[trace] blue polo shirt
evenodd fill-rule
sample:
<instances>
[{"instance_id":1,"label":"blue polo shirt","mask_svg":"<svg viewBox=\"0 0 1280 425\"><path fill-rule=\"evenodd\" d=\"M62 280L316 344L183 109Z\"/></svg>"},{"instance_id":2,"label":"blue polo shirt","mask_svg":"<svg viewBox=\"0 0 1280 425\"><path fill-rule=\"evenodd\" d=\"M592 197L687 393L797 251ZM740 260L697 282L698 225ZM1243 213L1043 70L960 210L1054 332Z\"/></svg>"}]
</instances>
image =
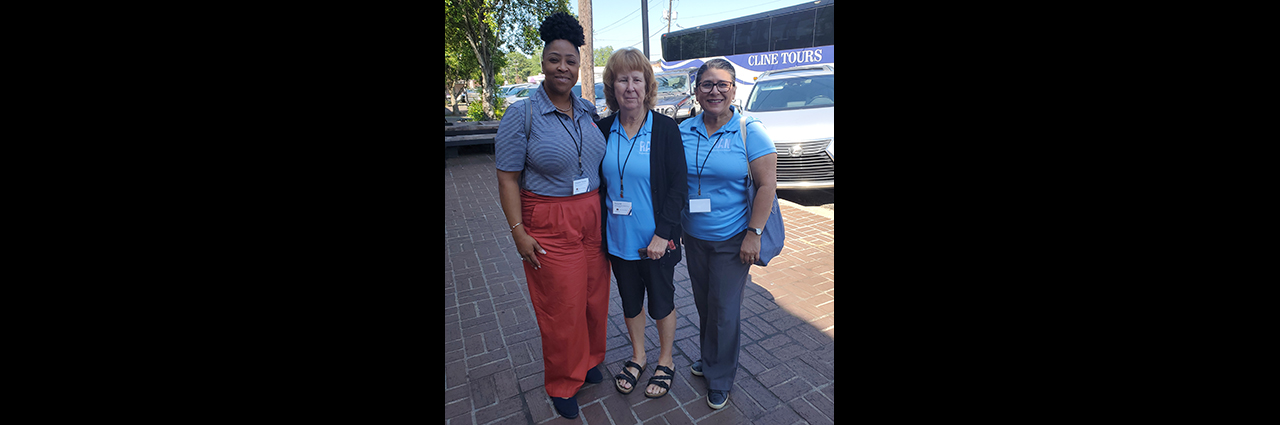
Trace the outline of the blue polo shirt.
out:
<instances>
[{"instance_id":1,"label":"blue polo shirt","mask_svg":"<svg viewBox=\"0 0 1280 425\"><path fill-rule=\"evenodd\" d=\"M710 199L710 212L692 213L687 206L682 213L682 225L685 233L699 239L709 241L726 241L746 229L749 219L747 212L747 193L748 159L753 160L770 153L776 153L776 149L763 124L753 119L748 120L748 137L745 148L740 133L739 120L744 119L735 106L733 117L713 134L708 134L701 115L686 120L679 125L686 158L688 173L689 199ZM702 191L699 196L699 183Z\"/></svg>"},{"instance_id":2,"label":"blue polo shirt","mask_svg":"<svg viewBox=\"0 0 1280 425\"><path fill-rule=\"evenodd\" d=\"M640 260L639 249L647 247L655 233L656 225L650 186L651 134L654 115L650 110L643 124L634 137L628 138L622 127L621 118L615 119L607 140L602 166L602 172L607 180L606 201L606 226L608 250L610 254L626 260ZM631 215L613 215L615 201L631 202Z\"/></svg>"}]
</instances>

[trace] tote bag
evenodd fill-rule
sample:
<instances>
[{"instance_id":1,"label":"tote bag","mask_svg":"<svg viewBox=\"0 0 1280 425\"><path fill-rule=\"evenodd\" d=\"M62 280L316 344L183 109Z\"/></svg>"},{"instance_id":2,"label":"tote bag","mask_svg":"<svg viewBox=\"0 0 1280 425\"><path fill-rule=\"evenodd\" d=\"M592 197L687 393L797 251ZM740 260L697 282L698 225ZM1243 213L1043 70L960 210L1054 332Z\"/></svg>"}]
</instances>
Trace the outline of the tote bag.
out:
<instances>
[{"instance_id":1,"label":"tote bag","mask_svg":"<svg viewBox=\"0 0 1280 425\"><path fill-rule=\"evenodd\" d=\"M778 199L775 193L768 219L764 227L761 237L761 249L758 257L754 264L763 267L768 265L769 261L782 251L785 241L785 232L783 220L780 210ZM744 148L744 155L747 155L748 163L748 177L747 181L748 203L747 216L751 217L757 190L754 185L754 180L751 174L749 154L746 153L746 137L747 117L740 117L740 127Z\"/></svg>"}]
</instances>

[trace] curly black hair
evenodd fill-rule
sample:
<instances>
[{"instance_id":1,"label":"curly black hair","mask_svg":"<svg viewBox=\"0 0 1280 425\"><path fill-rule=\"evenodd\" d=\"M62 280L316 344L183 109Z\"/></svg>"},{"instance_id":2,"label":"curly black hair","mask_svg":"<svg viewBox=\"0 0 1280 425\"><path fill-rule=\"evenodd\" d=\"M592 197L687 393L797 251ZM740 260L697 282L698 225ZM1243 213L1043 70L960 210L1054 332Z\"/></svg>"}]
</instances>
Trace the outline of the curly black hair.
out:
<instances>
[{"instance_id":1,"label":"curly black hair","mask_svg":"<svg viewBox=\"0 0 1280 425\"><path fill-rule=\"evenodd\" d=\"M540 38L547 44L558 39L563 39L568 41L576 47L580 47L585 44L583 28L576 18L564 12L557 12L547 17L542 23L539 29Z\"/></svg>"}]
</instances>

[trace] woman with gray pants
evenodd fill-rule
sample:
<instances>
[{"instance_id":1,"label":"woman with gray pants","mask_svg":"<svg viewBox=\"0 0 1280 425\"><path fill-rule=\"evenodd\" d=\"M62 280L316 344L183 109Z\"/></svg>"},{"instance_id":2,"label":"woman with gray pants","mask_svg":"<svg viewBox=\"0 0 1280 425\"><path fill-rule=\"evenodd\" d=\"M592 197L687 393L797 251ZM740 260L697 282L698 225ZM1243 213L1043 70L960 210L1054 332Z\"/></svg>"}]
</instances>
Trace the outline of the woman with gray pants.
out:
<instances>
[{"instance_id":1,"label":"woman with gray pants","mask_svg":"<svg viewBox=\"0 0 1280 425\"><path fill-rule=\"evenodd\" d=\"M708 405L716 410L726 405L738 364L741 301L751 264L758 258L762 231L768 218L776 189L776 150L762 123L748 119L731 106L736 94L735 71L732 64L722 59L713 59L702 66L697 72L695 94L703 113L680 124L688 170L689 207L681 213L688 270L696 307L699 315L701 359L692 365L692 374L706 378L709 390ZM748 190L756 191L755 204L748 215ZM748 120L746 140L741 133L741 120ZM755 187L747 186L748 168L754 177Z\"/></svg>"}]
</instances>

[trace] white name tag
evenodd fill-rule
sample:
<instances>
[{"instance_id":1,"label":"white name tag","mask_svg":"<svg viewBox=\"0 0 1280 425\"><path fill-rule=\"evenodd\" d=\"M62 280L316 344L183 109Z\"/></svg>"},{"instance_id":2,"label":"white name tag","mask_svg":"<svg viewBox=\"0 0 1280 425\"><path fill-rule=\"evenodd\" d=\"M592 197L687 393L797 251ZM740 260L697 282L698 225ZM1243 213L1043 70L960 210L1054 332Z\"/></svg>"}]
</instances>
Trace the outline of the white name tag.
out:
<instances>
[{"instance_id":1,"label":"white name tag","mask_svg":"<svg viewBox=\"0 0 1280 425\"><path fill-rule=\"evenodd\" d=\"M690 199L690 213L699 213L710 212L710 199Z\"/></svg>"},{"instance_id":2,"label":"white name tag","mask_svg":"<svg viewBox=\"0 0 1280 425\"><path fill-rule=\"evenodd\" d=\"M631 202L619 201L613 201L612 203L613 209L612 213L616 215L630 215L632 206Z\"/></svg>"},{"instance_id":3,"label":"white name tag","mask_svg":"<svg viewBox=\"0 0 1280 425\"><path fill-rule=\"evenodd\" d=\"M588 188L589 184L589 178L583 178L581 179L577 179L573 181L573 195L581 194L586 192Z\"/></svg>"}]
</instances>

